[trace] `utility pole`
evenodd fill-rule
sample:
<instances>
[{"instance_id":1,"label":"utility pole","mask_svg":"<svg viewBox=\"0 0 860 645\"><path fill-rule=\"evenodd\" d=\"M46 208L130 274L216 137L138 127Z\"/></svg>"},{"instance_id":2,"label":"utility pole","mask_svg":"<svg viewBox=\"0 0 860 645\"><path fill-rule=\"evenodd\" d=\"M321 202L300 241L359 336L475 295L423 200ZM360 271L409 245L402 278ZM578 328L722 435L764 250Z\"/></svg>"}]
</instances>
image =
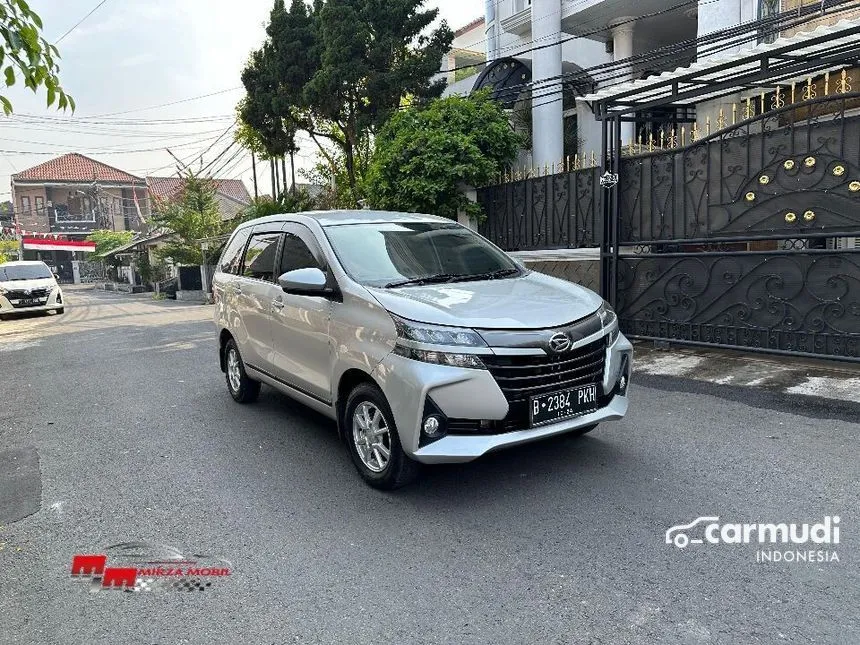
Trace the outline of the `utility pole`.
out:
<instances>
[{"instance_id":1,"label":"utility pole","mask_svg":"<svg viewBox=\"0 0 860 645\"><path fill-rule=\"evenodd\" d=\"M254 197L256 201L258 198L258 186L257 179L256 162L255 155L253 151L251 151L252 171L253 179Z\"/></svg>"}]
</instances>

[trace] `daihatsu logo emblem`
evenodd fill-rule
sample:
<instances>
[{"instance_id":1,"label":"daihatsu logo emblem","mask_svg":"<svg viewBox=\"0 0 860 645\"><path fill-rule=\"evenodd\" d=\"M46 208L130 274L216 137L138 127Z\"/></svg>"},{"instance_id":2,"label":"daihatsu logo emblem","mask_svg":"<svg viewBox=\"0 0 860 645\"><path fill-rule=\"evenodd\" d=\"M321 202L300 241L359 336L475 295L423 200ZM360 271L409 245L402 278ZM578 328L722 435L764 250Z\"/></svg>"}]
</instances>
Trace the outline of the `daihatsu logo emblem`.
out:
<instances>
[{"instance_id":1,"label":"daihatsu logo emblem","mask_svg":"<svg viewBox=\"0 0 860 645\"><path fill-rule=\"evenodd\" d=\"M551 337L548 343L551 350L557 353L562 353L569 350L572 344L570 338L565 334L561 332L558 332Z\"/></svg>"}]
</instances>

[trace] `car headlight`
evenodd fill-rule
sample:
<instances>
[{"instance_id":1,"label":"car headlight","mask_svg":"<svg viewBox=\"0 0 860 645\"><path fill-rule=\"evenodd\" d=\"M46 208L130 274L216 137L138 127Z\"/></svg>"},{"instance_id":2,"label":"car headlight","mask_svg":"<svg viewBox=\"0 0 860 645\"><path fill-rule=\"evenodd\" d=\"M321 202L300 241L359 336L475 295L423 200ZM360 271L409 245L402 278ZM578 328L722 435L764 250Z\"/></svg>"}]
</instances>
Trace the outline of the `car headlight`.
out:
<instances>
[{"instance_id":1,"label":"car headlight","mask_svg":"<svg viewBox=\"0 0 860 645\"><path fill-rule=\"evenodd\" d=\"M5 287L0 286L0 295L5 295L7 292L8 294L8 289L4 288Z\"/></svg>"},{"instance_id":2,"label":"car headlight","mask_svg":"<svg viewBox=\"0 0 860 645\"><path fill-rule=\"evenodd\" d=\"M457 347L470 348L488 347L485 342L478 333L473 330L460 328L448 327L412 322L393 315L398 338L394 353L415 360L435 364L466 368L485 369L485 365L478 354L452 352L446 350ZM427 344L438 348L426 348Z\"/></svg>"},{"instance_id":3,"label":"car headlight","mask_svg":"<svg viewBox=\"0 0 860 645\"><path fill-rule=\"evenodd\" d=\"M418 349L396 345L394 351L395 354L423 362L456 367L478 369L485 369L485 365L479 355L454 353L431 350L426 350Z\"/></svg>"},{"instance_id":4,"label":"car headlight","mask_svg":"<svg viewBox=\"0 0 860 645\"><path fill-rule=\"evenodd\" d=\"M473 330L432 325L410 321L392 315L396 327L398 338L417 343L444 346L481 347L487 346L479 334Z\"/></svg>"},{"instance_id":5,"label":"car headlight","mask_svg":"<svg viewBox=\"0 0 860 645\"><path fill-rule=\"evenodd\" d=\"M601 324L604 330L614 327L609 333L607 341L609 345L613 344L620 334L620 330L617 324L617 315L609 303L604 300L602 304L596 313L601 322Z\"/></svg>"}]
</instances>

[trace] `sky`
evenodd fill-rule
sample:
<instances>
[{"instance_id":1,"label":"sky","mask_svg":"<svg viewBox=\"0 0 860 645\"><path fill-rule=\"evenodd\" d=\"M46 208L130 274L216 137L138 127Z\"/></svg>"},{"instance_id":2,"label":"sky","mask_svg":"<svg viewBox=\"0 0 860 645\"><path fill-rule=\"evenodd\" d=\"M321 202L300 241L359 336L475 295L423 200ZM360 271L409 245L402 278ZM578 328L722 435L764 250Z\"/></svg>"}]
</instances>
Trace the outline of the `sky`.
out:
<instances>
[{"instance_id":1,"label":"sky","mask_svg":"<svg viewBox=\"0 0 860 645\"><path fill-rule=\"evenodd\" d=\"M149 0L143 1L107 0L59 42L61 84L77 103L74 115L47 107L44 89L35 95L20 83L0 90L14 105L14 115L0 119L0 201L10 199L10 175L67 152L77 151L139 176L174 174L177 165L165 148L193 167L211 163L219 176L242 178L253 195L250 155L243 153L234 158L235 147L216 159L231 140L224 132L232 125L236 104L243 95L239 75L250 52L261 44L272 0ZM55 42L99 4L99 0L29 0L29 4L43 19L45 39ZM483 15L484 0L428 0L424 6L437 8L453 30ZM314 144L305 141L297 159L296 168L309 168L314 162ZM270 192L270 182L258 166L260 194Z\"/></svg>"}]
</instances>

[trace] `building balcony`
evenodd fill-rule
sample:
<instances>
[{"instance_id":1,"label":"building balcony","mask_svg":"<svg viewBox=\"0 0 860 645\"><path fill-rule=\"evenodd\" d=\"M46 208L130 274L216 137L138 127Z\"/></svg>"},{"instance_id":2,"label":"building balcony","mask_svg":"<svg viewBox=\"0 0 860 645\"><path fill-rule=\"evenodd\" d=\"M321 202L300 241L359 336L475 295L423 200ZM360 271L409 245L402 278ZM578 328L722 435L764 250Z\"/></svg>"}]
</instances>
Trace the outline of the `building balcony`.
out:
<instances>
[{"instance_id":1,"label":"building balcony","mask_svg":"<svg viewBox=\"0 0 860 645\"><path fill-rule=\"evenodd\" d=\"M532 0L503 0L500 9L504 9L504 3L509 2L510 14L500 19L500 24L503 31L523 37L529 37L531 33L532 12L531 8ZM504 10L499 12L503 14Z\"/></svg>"}]
</instances>

